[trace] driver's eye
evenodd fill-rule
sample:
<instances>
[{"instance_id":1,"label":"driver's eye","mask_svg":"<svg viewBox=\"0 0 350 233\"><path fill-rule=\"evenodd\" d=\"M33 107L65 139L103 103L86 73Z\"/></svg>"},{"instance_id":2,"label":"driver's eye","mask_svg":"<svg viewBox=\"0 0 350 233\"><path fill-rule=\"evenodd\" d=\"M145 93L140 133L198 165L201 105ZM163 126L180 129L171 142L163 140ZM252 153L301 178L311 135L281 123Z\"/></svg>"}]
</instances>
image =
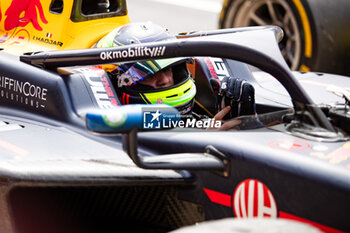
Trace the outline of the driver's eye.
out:
<instances>
[{"instance_id":1,"label":"driver's eye","mask_svg":"<svg viewBox=\"0 0 350 233\"><path fill-rule=\"evenodd\" d=\"M170 72L171 71L171 67L168 68L163 70L163 72Z\"/></svg>"}]
</instances>

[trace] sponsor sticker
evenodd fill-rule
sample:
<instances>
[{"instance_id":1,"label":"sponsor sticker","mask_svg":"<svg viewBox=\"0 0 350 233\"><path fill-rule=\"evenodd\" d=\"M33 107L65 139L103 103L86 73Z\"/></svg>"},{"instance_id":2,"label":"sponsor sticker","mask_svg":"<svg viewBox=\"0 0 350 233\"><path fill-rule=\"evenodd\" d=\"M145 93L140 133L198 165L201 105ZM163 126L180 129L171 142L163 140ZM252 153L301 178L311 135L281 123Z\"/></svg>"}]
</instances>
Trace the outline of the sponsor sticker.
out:
<instances>
[{"instance_id":1,"label":"sponsor sticker","mask_svg":"<svg viewBox=\"0 0 350 233\"><path fill-rule=\"evenodd\" d=\"M151 47L139 46L140 47L126 49L117 51L105 51L100 53L100 59L103 60L110 60L124 58L129 58L141 56L155 57L156 56L163 56L166 49L166 47L164 46Z\"/></svg>"},{"instance_id":2,"label":"sponsor sticker","mask_svg":"<svg viewBox=\"0 0 350 233\"><path fill-rule=\"evenodd\" d=\"M63 46L63 42L57 41L50 39L48 39L52 37L46 38L35 36L34 36L31 38L35 41L39 41L39 42L48 44L57 46L61 47Z\"/></svg>"},{"instance_id":3,"label":"sponsor sticker","mask_svg":"<svg viewBox=\"0 0 350 233\"><path fill-rule=\"evenodd\" d=\"M74 69L84 74L84 77L91 89L92 94L95 98L95 100L97 104L100 108L109 108L114 107L119 105L117 99L116 94L114 93L112 85L108 78L106 73L102 70L96 68L96 69L92 67L88 67L84 68L80 68Z\"/></svg>"},{"instance_id":4,"label":"sponsor sticker","mask_svg":"<svg viewBox=\"0 0 350 233\"><path fill-rule=\"evenodd\" d=\"M48 92L47 88L42 87L34 84L28 81L23 81L17 80L13 78L5 76L0 76L0 98L26 105L36 108L45 108L45 103L47 99Z\"/></svg>"},{"instance_id":5,"label":"sponsor sticker","mask_svg":"<svg viewBox=\"0 0 350 233\"><path fill-rule=\"evenodd\" d=\"M110 114L103 115L103 120L105 124L111 127L118 127L122 125L126 122L127 116L122 112L113 112L113 114L110 113Z\"/></svg>"},{"instance_id":6,"label":"sponsor sticker","mask_svg":"<svg viewBox=\"0 0 350 233\"><path fill-rule=\"evenodd\" d=\"M277 149L288 151L298 152L299 151L303 151L309 148L310 148L310 144L304 141L296 139L278 139L276 140L270 141L268 144L268 146L272 148Z\"/></svg>"},{"instance_id":7,"label":"sponsor sticker","mask_svg":"<svg viewBox=\"0 0 350 233\"><path fill-rule=\"evenodd\" d=\"M311 152L310 155L324 160L328 160L330 164L338 164L344 161L348 160L348 159L350 156L350 143L348 142L346 143L345 143L340 147L335 150L328 153L326 153L322 151Z\"/></svg>"},{"instance_id":8,"label":"sponsor sticker","mask_svg":"<svg viewBox=\"0 0 350 233\"><path fill-rule=\"evenodd\" d=\"M277 218L278 212L276 202L274 197L271 192L266 185L259 181L255 179L246 179L239 184L236 188L232 196L212 190L208 189L203 189L211 201L215 203L229 207L232 207L234 214L237 218L249 218L256 217Z\"/></svg>"},{"instance_id":9,"label":"sponsor sticker","mask_svg":"<svg viewBox=\"0 0 350 233\"><path fill-rule=\"evenodd\" d=\"M16 32L13 36L9 36L8 33L8 32L2 37L0 39L0 43L2 43L12 45L12 44L19 45L23 45L28 42L30 41L30 35L28 31L24 29L21 29L17 31Z\"/></svg>"},{"instance_id":10,"label":"sponsor sticker","mask_svg":"<svg viewBox=\"0 0 350 233\"><path fill-rule=\"evenodd\" d=\"M261 182L257 180L253 179L245 180L238 185L234 193L233 198L233 204L235 216L239 218L265 217L272 218L277 218L277 209L275 200L270 190Z\"/></svg>"},{"instance_id":11,"label":"sponsor sticker","mask_svg":"<svg viewBox=\"0 0 350 233\"><path fill-rule=\"evenodd\" d=\"M221 82L222 78L229 76L229 73L225 64L222 58L215 58L209 57L204 60L210 73L212 77L216 78L220 78L219 79Z\"/></svg>"},{"instance_id":12,"label":"sponsor sticker","mask_svg":"<svg viewBox=\"0 0 350 233\"><path fill-rule=\"evenodd\" d=\"M279 210L278 210L276 202L274 197L272 193L266 185L259 181L255 179L247 179L239 183L234 192L233 195L230 195L213 190L203 188L203 190L210 200L210 201L219 205L225 206L233 209L235 217L240 218L257 218L255 217L274 218L289 219L310 224L316 227L325 232L331 232L338 233L343 232L338 230L304 218Z\"/></svg>"}]
</instances>

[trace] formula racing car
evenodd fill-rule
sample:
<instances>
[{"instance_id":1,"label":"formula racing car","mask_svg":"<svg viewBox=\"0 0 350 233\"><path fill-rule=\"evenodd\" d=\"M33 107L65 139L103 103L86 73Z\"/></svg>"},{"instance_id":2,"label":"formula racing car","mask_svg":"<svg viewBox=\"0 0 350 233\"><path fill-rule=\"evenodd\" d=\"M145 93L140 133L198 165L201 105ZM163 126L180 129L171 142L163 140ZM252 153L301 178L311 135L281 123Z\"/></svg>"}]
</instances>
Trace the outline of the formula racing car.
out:
<instances>
[{"instance_id":1,"label":"formula racing car","mask_svg":"<svg viewBox=\"0 0 350 233\"><path fill-rule=\"evenodd\" d=\"M350 208L350 139L349 94L350 78L342 76L320 73L306 73L290 71L279 50L278 43L283 37L280 27L264 26L207 31L177 35L180 39L115 47L35 52L28 53L18 56L0 51L0 185L0 232L166 232L205 221L232 218L290 219L311 225L325 232L350 232L349 212ZM177 110L163 104L145 105L121 105L110 77L95 65L174 57L193 57L192 74L198 88L194 109L210 114L215 114L215 95L209 82L212 77L234 76L245 80L254 86L257 115L239 116L240 122L259 121L256 127L235 129L226 131L208 130L198 127L180 127ZM158 128L150 123L160 123L161 118L169 123ZM148 122L150 114L154 119Z\"/></svg>"}]
</instances>

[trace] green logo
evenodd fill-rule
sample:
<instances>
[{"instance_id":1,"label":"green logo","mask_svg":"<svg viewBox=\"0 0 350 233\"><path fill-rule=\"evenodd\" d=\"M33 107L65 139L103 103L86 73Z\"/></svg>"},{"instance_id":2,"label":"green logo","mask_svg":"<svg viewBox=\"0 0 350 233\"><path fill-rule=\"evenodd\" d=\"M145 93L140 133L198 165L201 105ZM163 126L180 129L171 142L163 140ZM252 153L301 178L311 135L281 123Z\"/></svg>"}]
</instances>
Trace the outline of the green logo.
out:
<instances>
[{"instance_id":1,"label":"green logo","mask_svg":"<svg viewBox=\"0 0 350 233\"><path fill-rule=\"evenodd\" d=\"M106 125L110 127L118 127L124 124L126 120L126 114L119 112L114 112L116 113L105 115L103 115L103 120Z\"/></svg>"}]
</instances>

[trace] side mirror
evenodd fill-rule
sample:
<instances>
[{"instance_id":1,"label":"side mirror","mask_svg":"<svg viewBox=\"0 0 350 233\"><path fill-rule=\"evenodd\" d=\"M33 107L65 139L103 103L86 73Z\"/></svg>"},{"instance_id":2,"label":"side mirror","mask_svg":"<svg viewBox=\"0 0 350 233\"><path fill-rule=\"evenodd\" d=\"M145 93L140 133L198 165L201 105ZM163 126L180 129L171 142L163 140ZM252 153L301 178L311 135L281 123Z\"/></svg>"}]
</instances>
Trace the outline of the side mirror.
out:
<instances>
[{"instance_id":1,"label":"side mirror","mask_svg":"<svg viewBox=\"0 0 350 233\"><path fill-rule=\"evenodd\" d=\"M150 156L143 156L138 154L138 150L137 133L138 131L171 129L177 122L181 121L181 115L176 109L167 105L159 104L155 105L125 105L110 109L100 109L86 113L86 126L88 130L96 133L107 134L123 134L123 148L136 165L142 168L149 169L164 169L187 170L227 170L228 163L226 156L212 146L208 145L205 149L204 153L187 153L169 154Z\"/></svg>"},{"instance_id":2,"label":"side mirror","mask_svg":"<svg viewBox=\"0 0 350 233\"><path fill-rule=\"evenodd\" d=\"M146 105L138 105L122 105L116 108L108 109L100 109L86 114L86 126L88 130L99 133L105 134L112 133L110 134L128 133L134 128L140 131L168 129L172 128L172 123L177 122L182 119L180 113L174 108L164 104Z\"/></svg>"}]
</instances>

